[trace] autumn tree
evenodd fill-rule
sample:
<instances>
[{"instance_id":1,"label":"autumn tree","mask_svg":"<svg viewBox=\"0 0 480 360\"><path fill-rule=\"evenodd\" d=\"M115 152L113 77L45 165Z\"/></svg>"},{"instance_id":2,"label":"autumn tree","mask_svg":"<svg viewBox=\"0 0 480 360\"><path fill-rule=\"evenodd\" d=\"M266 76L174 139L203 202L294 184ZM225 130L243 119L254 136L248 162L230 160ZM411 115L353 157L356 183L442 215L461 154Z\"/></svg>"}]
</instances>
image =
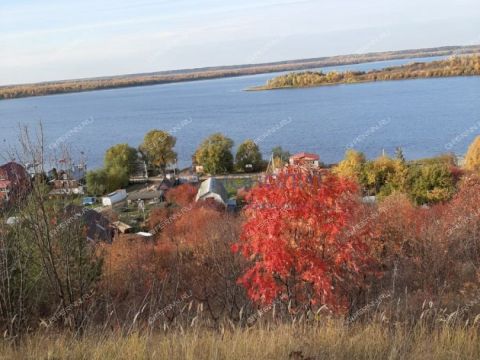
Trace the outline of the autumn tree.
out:
<instances>
[{"instance_id":1,"label":"autumn tree","mask_svg":"<svg viewBox=\"0 0 480 360\"><path fill-rule=\"evenodd\" d=\"M364 154L353 149L348 149L345 154L345 158L332 170L339 176L355 180L359 183L362 182L364 175L364 168L366 161L365 155Z\"/></svg>"},{"instance_id":2,"label":"autumn tree","mask_svg":"<svg viewBox=\"0 0 480 360\"><path fill-rule=\"evenodd\" d=\"M395 161L386 155L383 155L372 161L367 162L364 168L365 170L365 184L368 191L373 194L378 194L385 185L390 177L395 173Z\"/></svg>"},{"instance_id":3,"label":"autumn tree","mask_svg":"<svg viewBox=\"0 0 480 360\"><path fill-rule=\"evenodd\" d=\"M197 150L195 156L197 163L203 167L205 171L211 174L216 174L230 172L233 170L233 156L231 151L234 141L220 133L215 133L204 140Z\"/></svg>"},{"instance_id":4,"label":"autumn tree","mask_svg":"<svg viewBox=\"0 0 480 360\"><path fill-rule=\"evenodd\" d=\"M271 178L251 191L245 211L246 221L244 225L240 241L233 249L251 261L251 265L239 280L246 288L251 299L261 303L271 303L275 298L290 301L293 307L320 305L325 304L335 310L341 310L347 304L345 289L359 284L364 268L369 261L369 249L363 237L368 225L354 232L351 231L353 219L360 206L356 184L350 181L330 174L321 175L307 172L296 166L284 170L275 178Z\"/></svg>"},{"instance_id":5,"label":"autumn tree","mask_svg":"<svg viewBox=\"0 0 480 360\"><path fill-rule=\"evenodd\" d=\"M181 207L185 207L193 203L198 190L196 187L190 184L183 184L169 190L166 195L167 201L171 203L175 204Z\"/></svg>"},{"instance_id":6,"label":"autumn tree","mask_svg":"<svg viewBox=\"0 0 480 360\"><path fill-rule=\"evenodd\" d=\"M236 154L235 158L235 162L236 166L239 171L257 171L261 169L262 163L262 156L258 145L254 141L249 139L242 143L239 147Z\"/></svg>"},{"instance_id":7,"label":"autumn tree","mask_svg":"<svg viewBox=\"0 0 480 360\"><path fill-rule=\"evenodd\" d=\"M473 142L469 147L467 152L465 156L465 168L468 170L478 172L480 171L480 136L477 136Z\"/></svg>"},{"instance_id":8,"label":"autumn tree","mask_svg":"<svg viewBox=\"0 0 480 360\"><path fill-rule=\"evenodd\" d=\"M367 162L364 167L364 186L366 187L367 191L378 196L383 197L387 196L395 192L408 192L407 181L409 173L409 168L406 163L401 157L391 158L387 155L383 155L374 160ZM401 156L398 153L397 156Z\"/></svg>"},{"instance_id":9,"label":"autumn tree","mask_svg":"<svg viewBox=\"0 0 480 360\"><path fill-rule=\"evenodd\" d=\"M139 149L145 157L150 166L160 169L164 174L168 165L175 163L177 156L173 149L174 149L176 142L176 138L171 135L167 132L160 130L151 130L145 135L144 140Z\"/></svg>"}]
</instances>

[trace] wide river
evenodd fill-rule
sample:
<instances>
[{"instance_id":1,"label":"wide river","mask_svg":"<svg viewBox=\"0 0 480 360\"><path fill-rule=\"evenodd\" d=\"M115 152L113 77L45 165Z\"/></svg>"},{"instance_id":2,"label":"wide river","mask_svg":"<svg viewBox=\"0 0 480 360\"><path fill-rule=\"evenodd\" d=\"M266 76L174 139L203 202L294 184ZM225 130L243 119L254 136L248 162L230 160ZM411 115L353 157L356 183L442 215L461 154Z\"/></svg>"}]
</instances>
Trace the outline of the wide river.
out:
<instances>
[{"instance_id":1,"label":"wide river","mask_svg":"<svg viewBox=\"0 0 480 360\"><path fill-rule=\"evenodd\" d=\"M246 88L263 84L277 73L241 77L58 95L0 101L0 153L5 154L7 148L16 145L20 125L27 125L33 130L42 122L47 145L52 149L59 149L62 143L68 143L75 158L84 151L90 168L101 166L104 151L116 143L128 143L133 146L138 146L146 132L152 129L162 129L172 132L177 138L176 149L181 167L190 165L193 152L203 139L212 133L221 132L233 139L236 145L248 138L255 139L267 158L273 146L280 145L291 152L305 151L318 153L325 164L341 160L347 147L353 147L365 152L369 158L377 156L384 150L391 155L396 147L401 146L407 158L412 159L436 155L450 151L463 155L474 136L480 133L480 77L466 77L397 81L258 92L246 92ZM364 70L402 64L414 60L397 60L329 68L324 70ZM415 61L430 61L431 59L415 59Z\"/></svg>"}]
</instances>

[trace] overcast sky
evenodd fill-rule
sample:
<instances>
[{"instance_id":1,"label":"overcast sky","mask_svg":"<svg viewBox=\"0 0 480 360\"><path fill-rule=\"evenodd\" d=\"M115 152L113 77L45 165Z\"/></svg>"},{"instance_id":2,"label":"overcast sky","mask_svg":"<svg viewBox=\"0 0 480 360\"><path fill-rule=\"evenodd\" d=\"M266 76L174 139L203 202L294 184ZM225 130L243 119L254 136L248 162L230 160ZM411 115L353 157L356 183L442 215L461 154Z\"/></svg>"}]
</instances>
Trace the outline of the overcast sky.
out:
<instances>
[{"instance_id":1,"label":"overcast sky","mask_svg":"<svg viewBox=\"0 0 480 360\"><path fill-rule=\"evenodd\" d=\"M342 54L451 45L480 44L480 0L316 0L155 0L0 0L0 84L20 83L210 66L265 62Z\"/></svg>"}]
</instances>

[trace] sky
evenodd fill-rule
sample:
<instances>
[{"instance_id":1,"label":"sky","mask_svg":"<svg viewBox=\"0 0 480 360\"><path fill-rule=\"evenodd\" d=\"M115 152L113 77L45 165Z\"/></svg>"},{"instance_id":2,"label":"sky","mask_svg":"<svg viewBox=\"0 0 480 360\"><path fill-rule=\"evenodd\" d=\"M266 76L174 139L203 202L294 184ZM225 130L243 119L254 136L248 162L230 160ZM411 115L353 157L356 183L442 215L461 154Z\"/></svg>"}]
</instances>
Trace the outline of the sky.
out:
<instances>
[{"instance_id":1,"label":"sky","mask_svg":"<svg viewBox=\"0 0 480 360\"><path fill-rule=\"evenodd\" d=\"M480 0L474 0L287 0L142 0L0 0L0 85L157 71L212 66L268 62L345 54L451 45L467 45L480 44Z\"/></svg>"}]
</instances>

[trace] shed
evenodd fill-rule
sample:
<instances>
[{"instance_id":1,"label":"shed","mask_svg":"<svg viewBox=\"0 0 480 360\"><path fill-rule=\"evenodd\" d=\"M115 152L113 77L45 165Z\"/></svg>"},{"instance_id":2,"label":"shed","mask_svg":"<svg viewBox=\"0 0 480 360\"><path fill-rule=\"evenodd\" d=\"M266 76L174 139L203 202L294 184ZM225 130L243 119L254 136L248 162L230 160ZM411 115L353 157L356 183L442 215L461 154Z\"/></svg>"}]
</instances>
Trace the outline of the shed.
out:
<instances>
[{"instance_id":1,"label":"shed","mask_svg":"<svg viewBox=\"0 0 480 360\"><path fill-rule=\"evenodd\" d=\"M116 221L112 223L112 224L117 230L123 234L128 233L129 233L132 231L132 227L127 224L124 223L120 221Z\"/></svg>"},{"instance_id":2,"label":"shed","mask_svg":"<svg viewBox=\"0 0 480 360\"><path fill-rule=\"evenodd\" d=\"M215 178L211 177L206 180L202 182L196 196L196 201L210 199L212 199L225 206L227 205L228 199L228 195L226 190L222 182Z\"/></svg>"},{"instance_id":3,"label":"shed","mask_svg":"<svg viewBox=\"0 0 480 360\"><path fill-rule=\"evenodd\" d=\"M102 205L105 206L112 206L127 199L127 193L125 189L120 189L103 197L102 198Z\"/></svg>"}]
</instances>

